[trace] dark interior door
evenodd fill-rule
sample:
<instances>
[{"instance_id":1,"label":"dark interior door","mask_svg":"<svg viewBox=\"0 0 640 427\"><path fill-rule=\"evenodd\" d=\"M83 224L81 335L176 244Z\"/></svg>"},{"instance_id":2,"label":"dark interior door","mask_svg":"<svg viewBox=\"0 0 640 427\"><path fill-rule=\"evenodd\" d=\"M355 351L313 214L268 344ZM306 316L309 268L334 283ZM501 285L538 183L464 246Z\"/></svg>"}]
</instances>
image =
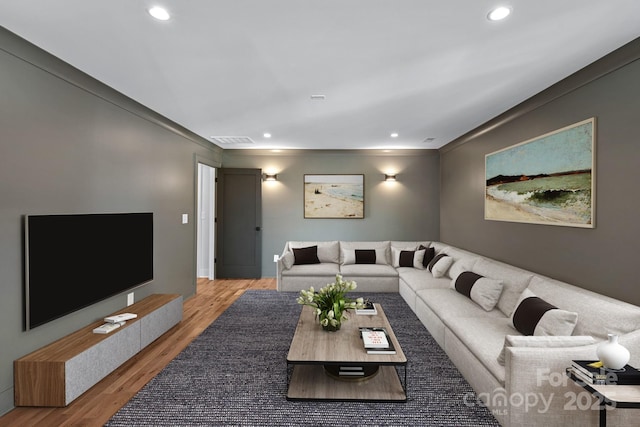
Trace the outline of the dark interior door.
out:
<instances>
[{"instance_id":1,"label":"dark interior door","mask_svg":"<svg viewBox=\"0 0 640 427\"><path fill-rule=\"evenodd\" d=\"M217 188L216 195L217 229L216 278L261 278L261 169L219 168L217 178Z\"/></svg>"}]
</instances>

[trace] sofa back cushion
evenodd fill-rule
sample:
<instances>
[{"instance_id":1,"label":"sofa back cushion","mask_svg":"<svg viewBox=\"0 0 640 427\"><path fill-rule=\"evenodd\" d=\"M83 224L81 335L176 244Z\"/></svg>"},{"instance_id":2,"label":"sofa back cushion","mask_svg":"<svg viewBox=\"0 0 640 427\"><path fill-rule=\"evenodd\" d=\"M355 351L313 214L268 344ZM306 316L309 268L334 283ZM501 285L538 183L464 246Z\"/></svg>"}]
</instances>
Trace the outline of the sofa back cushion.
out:
<instances>
[{"instance_id":1,"label":"sofa back cushion","mask_svg":"<svg viewBox=\"0 0 640 427\"><path fill-rule=\"evenodd\" d=\"M392 266L395 268L404 267L416 268L421 269L425 269L424 260L426 249L415 250L403 249L399 249L391 245Z\"/></svg>"},{"instance_id":2,"label":"sofa back cushion","mask_svg":"<svg viewBox=\"0 0 640 427\"><path fill-rule=\"evenodd\" d=\"M287 243L289 251L290 250L313 246L317 246L317 256L320 263L339 263L339 258L340 254L339 250L340 246L338 241L291 241Z\"/></svg>"},{"instance_id":3,"label":"sofa back cushion","mask_svg":"<svg viewBox=\"0 0 640 427\"><path fill-rule=\"evenodd\" d=\"M431 242L430 247L433 247L435 250L436 255L440 253L446 248L450 247L450 246L444 243L435 241L433 242Z\"/></svg>"},{"instance_id":4,"label":"sofa back cushion","mask_svg":"<svg viewBox=\"0 0 640 427\"><path fill-rule=\"evenodd\" d=\"M532 292L550 303L568 310L578 313L578 320L573 335L589 335L599 340L606 340L608 333L622 335L640 329L640 307L611 298L603 295L562 282L540 276L533 276L529 288Z\"/></svg>"},{"instance_id":5,"label":"sofa back cushion","mask_svg":"<svg viewBox=\"0 0 640 427\"><path fill-rule=\"evenodd\" d=\"M425 241L390 241L390 247L402 250L415 250L419 248L419 246L423 246L426 248L430 247L431 242Z\"/></svg>"},{"instance_id":6,"label":"sofa back cushion","mask_svg":"<svg viewBox=\"0 0 640 427\"><path fill-rule=\"evenodd\" d=\"M427 268L430 261L434 258L435 254L435 248L431 247L431 242L425 241L390 241L391 255L391 262L395 267L395 257L393 253L394 249L398 251L408 251L425 250L425 254L423 258L423 268Z\"/></svg>"},{"instance_id":7,"label":"sofa back cushion","mask_svg":"<svg viewBox=\"0 0 640 427\"><path fill-rule=\"evenodd\" d=\"M472 270L482 276L502 281L504 287L497 305L498 309L504 313L507 317L511 316L512 312L522 293L527 287L533 277L533 273L492 260L484 258L480 258L475 264Z\"/></svg>"},{"instance_id":8,"label":"sofa back cushion","mask_svg":"<svg viewBox=\"0 0 640 427\"><path fill-rule=\"evenodd\" d=\"M455 280L459 274L465 271L473 271L474 264L481 258L478 256L470 252L449 246L438 250L436 247L436 254L445 253L453 259L452 265L449 268L447 273L448 277Z\"/></svg>"},{"instance_id":9,"label":"sofa back cushion","mask_svg":"<svg viewBox=\"0 0 640 427\"><path fill-rule=\"evenodd\" d=\"M384 265L390 265L390 241L384 241L362 242L340 241L340 264L346 265L353 264L372 263ZM372 254L375 254L375 262L372 262Z\"/></svg>"}]
</instances>

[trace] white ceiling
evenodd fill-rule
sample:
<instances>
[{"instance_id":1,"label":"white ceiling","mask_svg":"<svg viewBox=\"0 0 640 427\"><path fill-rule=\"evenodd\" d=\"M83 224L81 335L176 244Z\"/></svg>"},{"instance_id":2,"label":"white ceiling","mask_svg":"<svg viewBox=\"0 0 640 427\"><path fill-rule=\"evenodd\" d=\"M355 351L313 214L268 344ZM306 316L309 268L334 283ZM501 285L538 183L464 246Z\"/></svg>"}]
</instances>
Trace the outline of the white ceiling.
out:
<instances>
[{"instance_id":1,"label":"white ceiling","mask_svg":"<svg viewBox=\"0 0 640 427\"><path fill-rule=\"evenodd\" d=\"M223 148L296 149L424 149L441 147L640 35L640 0L358 0L56 0L0 0L0 25L210 141L212 136L244 136L253 139L253 144L227 144ZM489 22L485 15L499 3L511 6L514 13L503 22ZM155 21L145 11L153 5L165 6L173 16L168 22ZM327 96L325 100L311 100L316 93ZM264 131L273 134L270 140L263 137Z\"/></svg>"}]
</instances>

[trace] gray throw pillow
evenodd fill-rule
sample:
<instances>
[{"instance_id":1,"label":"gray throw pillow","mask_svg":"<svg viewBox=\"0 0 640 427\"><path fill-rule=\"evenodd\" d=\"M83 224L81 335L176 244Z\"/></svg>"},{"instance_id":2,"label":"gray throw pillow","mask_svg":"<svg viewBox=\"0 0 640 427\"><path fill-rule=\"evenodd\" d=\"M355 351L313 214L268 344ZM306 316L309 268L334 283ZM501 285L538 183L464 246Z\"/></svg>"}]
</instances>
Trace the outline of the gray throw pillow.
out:
<instances>
[{"instance_id":1,"label":"gray throw pillow","mask_svg":"<svg viewBox=\"0 0 640 427\"><path fill-rule=\"evenodd\" d=\"M444 254L440 254L435 257L429 264L428 269L432 273L433 277L437 278L444 277L453 262L453 258Z\"/></svg>"},{"instance_id":2,"label":"gray throw pillow","mask_svg":"<svg viewBox=\"0 0 640 427\"><path fill-rule=\"evenodd\" d=\"M286 252L281 258L282 261L284 266L286 270L290 269L294 265L295 259L293 252Z\"/></svg>"}]
</instances>

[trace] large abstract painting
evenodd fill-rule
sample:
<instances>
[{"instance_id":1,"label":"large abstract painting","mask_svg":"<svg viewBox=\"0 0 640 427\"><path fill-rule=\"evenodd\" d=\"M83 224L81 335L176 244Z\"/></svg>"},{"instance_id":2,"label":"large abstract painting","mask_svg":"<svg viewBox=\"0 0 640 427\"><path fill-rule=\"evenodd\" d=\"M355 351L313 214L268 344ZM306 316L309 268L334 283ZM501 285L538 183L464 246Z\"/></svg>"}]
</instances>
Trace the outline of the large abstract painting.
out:
<instances>
[{"instance_id":1,"label":"large abstract painting","mask_svg":"<svg viewBox=\"0 0 640 427\"><path fill-rule=\"evenodd\" d=\"M304 175L304 218L346 218L350 219L359 218L364 218L364 175L359 174L357 175Z\"/></svg>"},{"instance_id":2,"label":"large abstract painting","mask_svg":"<svg viewBox=\"0 0 640 427\"><path fill-rule=\"evenodd\" d=\"M485 219L492 220L591 228L595 227L595 117L580 122L541 136L489 154L485 155Z\"/></svg>"}]
</instances>

